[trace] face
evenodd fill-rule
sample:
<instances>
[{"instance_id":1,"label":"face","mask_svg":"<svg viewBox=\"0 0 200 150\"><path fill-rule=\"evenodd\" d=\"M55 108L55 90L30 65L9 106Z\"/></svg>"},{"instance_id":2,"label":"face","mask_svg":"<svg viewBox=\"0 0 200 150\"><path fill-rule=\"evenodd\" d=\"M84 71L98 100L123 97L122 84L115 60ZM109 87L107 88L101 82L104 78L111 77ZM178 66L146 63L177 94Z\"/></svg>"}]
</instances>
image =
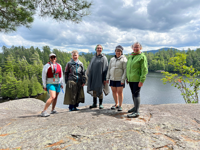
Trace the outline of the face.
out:
<instances>
[{"instance_id":1,"label":"face","mask_svg":"<svg viewBox=\"0 0 200 150\"><path fill-rule=\"evenodd\" d=\"M54 63L56 62L56 56L51 56L50 59L51 62Z\"/></svg>"},{"instance_id":2,"label":"face","mask_svg":"<svg viewBox=\"0 0 200 150\"><path fill-rule=\"evenodd\" d=\"M135 44L133 48L132 48L134 53L136 53L140 52L141 48L139 44Z\"/></svg>"},{"instance_id":3,"label":"face","mask_svg":"<svg viewBox=\"0 0 200 150\"><path fill-rule=\"evenodd\" d=\"M73 53L72 55L72 59L75 61L77 61L79 56L77 53Z\"/></svg>"},{"instance_id":4,"label":"face","mask_svg":"<svg viewBox=\"0 0 200 150\"><path fill-rule=\"evenodd\" d=\"M116 56L119 57L122 55L122 51L118 49L115 51Z\"/></svg>"},{"instance_id":5,"label":"face","mask_svg":"<svg viewBox=\"0 0 200 150\"><path fill-rule=\"evenodd\" d=\"M97 54L101 54L102 50L102 46L98 45L100 46L97 46L96 50Z\"/></svg>"}]
</instances>

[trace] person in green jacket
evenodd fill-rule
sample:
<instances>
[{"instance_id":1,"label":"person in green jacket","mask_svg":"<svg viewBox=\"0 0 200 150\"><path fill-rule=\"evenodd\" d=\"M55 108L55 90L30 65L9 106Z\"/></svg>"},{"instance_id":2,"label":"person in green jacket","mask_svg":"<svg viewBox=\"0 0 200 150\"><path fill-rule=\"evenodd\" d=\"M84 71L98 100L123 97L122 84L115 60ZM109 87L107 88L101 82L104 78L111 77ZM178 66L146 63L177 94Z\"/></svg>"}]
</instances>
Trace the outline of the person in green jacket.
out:
<instances>
[{"instance_id":1,"label":"person in green jacket","mask_svg":"<svg viewBox=\"0 0 200 150\"><path fill-rule=\"evenodd\" d=\"M130 118L138 117L139 115L140 96L140 90L146 78L146 76L148 72L148 68L147 59L144 53L141 53L142 46L141 45L138 41L131 46L133 50L133 51L128 58L127 67L127 84L128 82L132 93L133 103L134 101L134 106L132 109L128 110L128 113L133 113L126 116Z\"/></svg>"}]
</instances>

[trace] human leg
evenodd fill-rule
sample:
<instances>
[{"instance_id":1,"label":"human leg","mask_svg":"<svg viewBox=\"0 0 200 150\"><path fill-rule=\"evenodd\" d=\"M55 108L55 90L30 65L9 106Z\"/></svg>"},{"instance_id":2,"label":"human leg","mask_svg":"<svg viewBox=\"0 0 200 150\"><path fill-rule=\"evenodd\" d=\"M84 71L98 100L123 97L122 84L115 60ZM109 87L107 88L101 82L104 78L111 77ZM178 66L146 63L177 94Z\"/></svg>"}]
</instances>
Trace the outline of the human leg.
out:
<instances>
[{"instance_id":1,"label":"human leg","mask_svg":"<svg viewBox=\"0 0 200 150\"><path fill-rule=\"evenodd\" d=\"M55 109L55 105L56 107L57 100L59 93L56 93L56 96L52 103L52 111L56 110Z\"/></svg>"},{"instance_id":2,"label":"human leg","mask_svg":"<svg viewBox=\"0 0 200 150\"><path fill-rule=\"evenodd\" d=\"M118 111L122 111L122 107L123 97L123 87L117 87L117 92L119 99L119 107Z\"/></svg>"},{"instance_id":3,"label":"human leg","mask_svg":"<svg viewBox=\"0 0 200 150\"><path fill-rule=\"evenodd\" d=\"M103 91L102 93L99 97L99 109L103 109L104 108L102 104L103 100Z\"/></svg>"},{"instance_id":4,"label":"human leg","mask_svg":"<svg viewBox=\"0 0 200 150\"><path fill-rule=\"evenodd\" d=\"M97 92L93 91L93 105L92 105L89 107L90 109L95 108L97 108L97 100L96 93Z\"/></svg>"},{"instance_id":5,"label":"human leg","mask_svg":"<svg viewBox=\"0 0 200 150\"><path fill-rule=\"evenodd\" d=\"M111 86L111 88L113 96L115 103L116 107L118 104L118 100L117 87L115 87Z\"/></svg>"},{"instance_id":6,"label":"human leg","mask_svg":"<svg viewBox=\"0 0 200 150\"><path fill-rule=\"evenodd\" d=\"M48 91L50 95L50 97L47 101L43 110L41 114L42 117L46 117L50 115L46 112L46 111L48 107L49 107L56 97L56 91L54 91L53 87L51 91L50 88Z\"/></svg>"},{"instance_id":7,"label":"human leg","mask_svg":"<svg viewBox=\"0 0 200 150\"><path fill-rule=\"evenodd\" d=\"M134 112L131 114L127 116L129 117L135 117L139 116L139 112L140 100L140 89L142 88L138 87L138 82L133 82L129 83L130 85L130 86L132 93L134 104L134 108L133 108L127 112Z\"/></svg>"}]
</instances>

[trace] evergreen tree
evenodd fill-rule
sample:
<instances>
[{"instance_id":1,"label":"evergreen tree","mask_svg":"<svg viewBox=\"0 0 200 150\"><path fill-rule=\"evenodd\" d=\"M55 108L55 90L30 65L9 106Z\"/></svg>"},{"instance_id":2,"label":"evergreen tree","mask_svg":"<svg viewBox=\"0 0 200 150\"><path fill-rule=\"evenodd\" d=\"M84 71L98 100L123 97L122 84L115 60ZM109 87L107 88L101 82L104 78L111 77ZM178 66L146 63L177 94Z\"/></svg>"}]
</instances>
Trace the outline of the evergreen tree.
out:
<instances>
[{"instance_id":1,"label":"evergreen tree","mask_svg":"<svg viewBox=\"0 0 200 150\"><path fill-rule=\"evenodd\" d=\"M38 11L40 16L43 17L50 17L58 21L62 21L69 20L73 22L80 22L82 17L89 15L88 10L90 8L91 4L85 0L81 1L77 0L53 0L55 1L49 0L3 0L5 1L0 1L0 9L1 7L0 20L1 24L0 25L0 32L4 32L15 31L16 27L23 26L29 28L34 19L33 16L35 14L36 10Z\"/></svg>"},{"instance_id":2,"label":"evergreen tree","mask_svg":"<svg viewBox=\"0 0 200 150\"><path fill-rule=\"evenodd\" d=\"M0 66L0 98L1 96L1 92L2 80L3 76L2 78L2 70Z\"/></svg>"},{"instance_id":3,"label":"evergreen tree","mask_svg":"<svg viewBox=\"0 0 200 150\"><path fill-rule=\"evenodd\" d=\"M22 83L23 84L24 92L24 97L29 97L29 84L28 79L25 78Z\"/></svg>"},{"instance_id":4,"label":"evergreen tree","mask_svg":"<svg viewBox=\"0 0 200 150\"><path fill-rule=\"evenodd\" d=\"M33 76L30 82L32 83L31 89L31 93L30 96L37 96L37 91L36 86L37 88L37 82L34 82L34 78Z\"/></svg>"},{"instance_id":5,"label":"evergreen tree","mask_svg":"<svg viewBox=\"0 0 200 150\"><path fill-rule=\"evenodd\" d=\"M8 98L15 99L17 95L17 89L16 91L17 87L16 89L17 85L17 81L13 73L14 72L10 72L6 74L5 73L4 79L5 77L5 80L2 85L2 90L1 88L2 92L2 96L6 98Z\"/></svg>"},{"instance_id":6,"label":"evergreen tree","mask_svg":"<svg viewBox=\"0 0 200 150\"><path fill-rule=\"evenodd\" d=\"M24 97L24 88L23 84L21 80L17 81L17 98L21 98Z\"/></svg>"},{"instance_id":7,"label":"evergreen tree","mask_svg":"<svg viewBox=\"0 0 200 150\"><path fill-rule=\"evenodd\" d=\"M15 61L12 55L8 55L10 56L6 57L5 66L4 67L4 71L8 73L9 72L14 72L15 62Z\"/></svg>"}]
</instances>

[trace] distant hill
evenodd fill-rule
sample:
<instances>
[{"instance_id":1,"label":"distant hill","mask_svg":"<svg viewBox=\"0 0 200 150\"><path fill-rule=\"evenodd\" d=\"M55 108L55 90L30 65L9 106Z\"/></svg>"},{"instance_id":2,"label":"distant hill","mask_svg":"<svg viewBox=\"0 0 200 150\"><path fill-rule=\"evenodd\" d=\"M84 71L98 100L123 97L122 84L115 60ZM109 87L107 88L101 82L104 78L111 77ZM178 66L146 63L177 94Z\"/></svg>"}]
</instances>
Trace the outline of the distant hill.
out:
<instances>
[{"instance_id":1,"label":"distant hill","mask_svg":"<svg viewBox=\"0 0 200 150\"><path fill-rule=\"evenodd\" d=\"M163 51L161 50L163 50L167 51L169 49L181 51L181 50L174 48L161 48L157 50L152 50L144 51L142 52L152 53L154 54L160 51L159 50ZM115 53L106 53L106 55L115 55ZM80 52L79 55L86 54L88 53L85 52ZM96 53L97 52L92 52L92 54ZM186 52L188 51L186 50L185 50Z\"/></svg>"},{"instance_id":2,"label":"distant hill","mask_svg":"<svg viewBox=\"0 0 200 150\"><path fill-rule=\"evenodd\" d=\"M88 53L84 52L79 52L79 55L85 54L89 54ZM115 55L115 53L106 53L106 55ZM92 52L92 54L95 54L97 52Z\"/></svg>"},{"instance_id":3,"label":"distant hill","mask_svg":"<svg viewBox=\"0 0 200 150\"><path fill-rule=\"evenodd\" d=\"M153 50L143 51L144 52L151 53L155 54L156 53L160 51L158 50L162 51L163 50L167 51L169 49L181 51L179 49L173 48L161 48L157 50Z\"/></svg>"}]
</instances>

